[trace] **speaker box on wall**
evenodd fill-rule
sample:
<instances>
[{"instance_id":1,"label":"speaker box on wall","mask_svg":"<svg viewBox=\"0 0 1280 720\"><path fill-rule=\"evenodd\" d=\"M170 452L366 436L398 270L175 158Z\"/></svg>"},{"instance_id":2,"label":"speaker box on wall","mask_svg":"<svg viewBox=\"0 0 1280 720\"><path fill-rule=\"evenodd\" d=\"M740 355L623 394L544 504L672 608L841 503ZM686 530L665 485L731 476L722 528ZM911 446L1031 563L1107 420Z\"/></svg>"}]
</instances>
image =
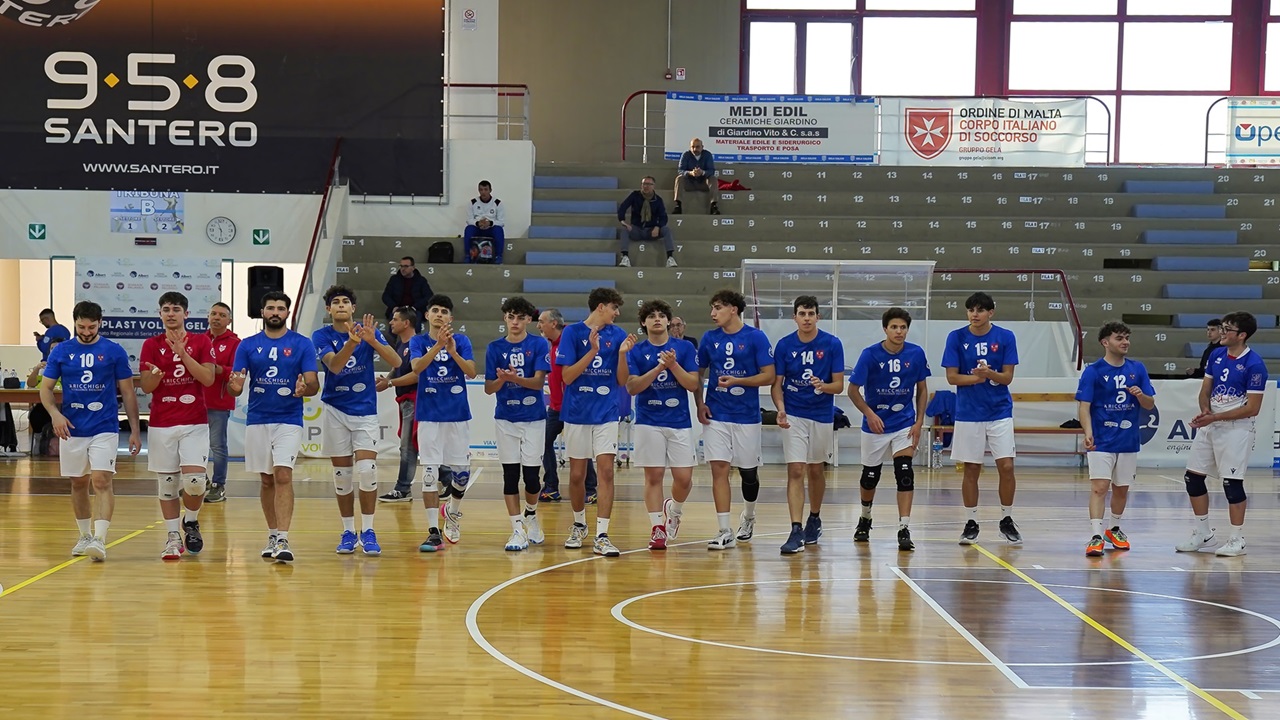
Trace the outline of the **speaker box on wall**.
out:
<instances>
[{"instance_id":1,"label":"speaker box on wall","mask_svg":"<svg viewBox=\"0 0 1280 720\"><path fill-rule=\"evenodd\" d=\"M262 319L262 297L269 291L284 291L284 270L277 266L251 266L248 270L248 286L249 317L256 319Z\"/></svg>"}]
</instances>

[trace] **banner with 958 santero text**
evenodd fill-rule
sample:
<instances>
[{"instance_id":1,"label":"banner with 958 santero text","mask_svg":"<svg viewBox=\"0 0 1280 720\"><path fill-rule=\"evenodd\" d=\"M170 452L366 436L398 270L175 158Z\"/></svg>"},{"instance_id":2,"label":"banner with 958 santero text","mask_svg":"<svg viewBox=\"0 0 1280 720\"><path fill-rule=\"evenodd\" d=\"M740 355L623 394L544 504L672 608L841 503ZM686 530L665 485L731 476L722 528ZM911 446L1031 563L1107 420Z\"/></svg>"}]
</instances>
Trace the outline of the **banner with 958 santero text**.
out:
<instances>
[{"instance_id":1,"label":"banner with 958 santero text","mask_svg":"<svg viewBox=\"0 0 1280 720\"><path fill-rule=\"evenodd\" d=\"M874 164L876 159L877 108L875 98L852 96L782 95L742 95L677 93L667 93L664 158L677 161L694 137L701 139L716 161L733 162L842 163Z\"/></svg>"}]
</instances>

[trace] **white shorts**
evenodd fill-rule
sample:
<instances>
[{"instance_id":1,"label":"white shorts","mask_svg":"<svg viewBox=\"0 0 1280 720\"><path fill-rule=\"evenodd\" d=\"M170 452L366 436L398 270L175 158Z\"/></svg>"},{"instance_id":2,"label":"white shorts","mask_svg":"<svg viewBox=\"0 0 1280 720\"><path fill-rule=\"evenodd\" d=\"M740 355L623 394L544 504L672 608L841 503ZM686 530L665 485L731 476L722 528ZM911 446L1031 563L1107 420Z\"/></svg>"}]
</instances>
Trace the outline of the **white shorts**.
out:
<instances>
[{"instance_id":1,"label":"white shorts","mask_svg":"<svg viewBox=\"0 0 1280 720\"><path fill-rule=\"evenodd\" d=\"M1093 451L1086 453L1090 479L1106 479L1116 486L1125 487L1130 485L1136 480L1137 464L1137 453L1114 453Z\"/></svg>"},{"instance_id":2,"label":"white shorts","mask_svg":"<svg viewBox=\"0 0 1280 720\"><path fill-rule=\"evenodd\" d=\"M955 422L951 451L953 462L983 464L984 454L988 447L993 457L997 459L1015 457L1013 418L1005 418L997 421L979 422Z\"/></svg>"},{"instance_id":3,"label":"white shorts","mask_svg":"<svg viewBox=\"0 0 1280 720\"><path fill-rule=\"evenodd\" d=\"M636 425L634 429L634 453L632 459L634 465L638 467L691 468L696 464L691 428L672 428L647 425Z\"/></svg>"},{"instance_id":4,"label":"white shorts","mask_svg":"<svg viewBox=\"0 0 1280 720\"><path fill-rule=\"evenodd\" d=\"M595 425L588 425L565 423L564 434L566 451L570 459L594 459L601 455L616 455L617 451L619 422L614 421Z\"/></svg>"},{"instance_id":5,"label":"white shorts","mask_svg":"<svg viewBox=\"0 0 1280 720\"><path fill-rule=\"evenodd\" d=\"M495 426L498 461L503 464L517 463L527 467L541 467L545 442L546 420L517 422L495 419Z\"/></svg>"},{"instance_id":6,"label":"white shorts","mask_svg":"<svg viewBox=\"0 0 1280 720\"><path fill-rule=\"evenodd\" d=\"M150 426L148 430L148 471L158 473L178 473L183 466L198 466L202 468L206 466L209 453L209 429L207 424L193 425L162 427Z\"/></svg>"},{"instance_id":7,"label":"white shorts","mask_svg":"<svg viewBox=\"0 0 1280 720\"><path fill-rule=\"evenodd\" d=\"M469 467L470 463L470 444L469 421L445 422L423 422L418 423L419 464L433 466L443 465Z\"/></svg>"},{"instance_id":8,"label":"white shorts","mask_svg":"<svg viewBox=\"0 0 1280 720\"><path fill-rule=\"evenodd\" d=\"M794 463L817 464L831 462L834 448L834 426L832 422L820 422L805 418L787 416L791 428L782 429L785 462L789 464Z\"/></svg>"},{"instance_id":9,"label":"white shorts","mask_svg":"<svg viewBox=\"0 0 1280 720\"><path fill-rule=\"evenodd\" d=\"M89 437L72 437L60 441L59 450L60 473L65 477L71 478L87 476L93 471L114 473L119 442L119 433L102 433Z\"/></svg>"},{"instance_id":10,"label":"white shorts","mask_svg":"<svg viewBox=\"0 0 1280 720\"><path fill-rule=\"evenodd\" d=\"M247 426L245 440L245 470L252 473L273 474L276 467L293 468L302 443L302 427L297 425L277 423Z\"/></svg>"},{"instance_id":11,"label":"white shorts","mask_svg":"<svg viewBox=\"0 0 1280 720\"><path fill-rule=\"evenodd\" d=\"M1187 464L1187 470L1221 479L1243 479L1254 444L1256 423L1255 418L1245 418L1240 420L1215 422L1199 430L1194 438Z\"/></svg>"},{"instance_id":12,"label":"white shorts","mask_svg":"<svg viewBox=\"0 0 1280 720\"><path fill-rule=\"evenodd\" d=\"M761 424L734 423L712 420L702 431L704 456L707 461L729 462L731 466L743 469L752 469L761 465Z\"/></svg>"},{"instance_id":13,"label":"white shorts","mask_svg":"<svg viewBox=\"0 0 1280 720\"><path fill-rule=\"evenodd\" d=\"M868 467L874 467L893 462L892 458L901 451L912 447L910 436L910 426L890 433L877 434L868 432L861 433L861 465Z\"/></svg>"},{"instance_id":14,"label":"white shorts","mask_svg":"<svg viewBox=\"0 0 1280 720\"><path fill-rule=\"evenodd\" d=\"M376 451L380 428L377 415L359 416L349 415L325 403L321 415L323 434L322 438L323 452L330 457L351 457L355 451Z\"/></svg>"}]
</instances>

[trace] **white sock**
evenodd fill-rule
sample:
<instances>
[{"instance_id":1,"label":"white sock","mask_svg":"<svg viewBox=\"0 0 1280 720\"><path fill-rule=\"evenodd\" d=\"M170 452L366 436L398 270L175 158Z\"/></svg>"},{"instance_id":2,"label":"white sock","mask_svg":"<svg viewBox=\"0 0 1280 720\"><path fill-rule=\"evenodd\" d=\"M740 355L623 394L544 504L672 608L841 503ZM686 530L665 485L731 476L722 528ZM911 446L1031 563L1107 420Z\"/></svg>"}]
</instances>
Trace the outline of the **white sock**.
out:
<instances>
[{"instance_id":1,"label":"white sock","mask_svg":"<svg viewBox=\"0 0 1280 720\"><path fill-rule=\"evenodd\" d=\"M969 518L967 519L977 522L978 509L975 505L975 507L966 508Z\"/></svg>"},{"instance_id":2,"label":"white sock","mask_svg":"<svg viewBox=\"0 0 1280 720\"><path fill-rule=\"evenodd\" d=\"M461 499L451 495L447 502L447 512L451 514L457 514Z\"/></svg>"},{"instance_id":3,"label":"white sock","mask_svg":"<svg viewBox=\"0 0 1280 720\"><path fill-rule=\"evenodd\" d=\"M1240 525L1232 525L1231 528L1232 533L1231 536L1231 540L1243 540L1243 531L1244 525L1242 524Z\"/></svg>"},{"instance_id":4,"label":"white sock","mask_svg":"<svg viewBox=\"0 0 1280 720\"><path fill-rule=\"evenodd\" d=\"M355 520L354 515L350 517L341 517L344 532L355 532Z\"/></svg>"},{"instance_id":5,"label":"white sock","mask_svg":"<svg viewBox=\"0 0 1280 720\"><path fill-rule=\"evenodd\" d=\"M716 512L717 520L720 531L725 532L730 530L730 513L727 512L723 513Z\"/></svg>"},{"instance_id":6,"label":"white sock","mask_svg":"<svg viewBox=\"0 0 1280 720\"><path fill-rule=\"evenodd\" d=\"M94 536L99 539L105 541L108 531L110 525L110 521L104 520L96 520L94 523Z\"/></svg>"},{"instance_id":7,"label":"white sock","mask_svg":"<svg viewBox=\"0 0 1280 720\"><path fill-rule=\"evenodd\" d=\"M677 501L672 498L672 510L675 515L681 515L683 507L684 502Z\"/></svg>"},{"instance_id":8,"label":"white sock","mask_svg":"<svg viewBox=\"0 0 1280 720\"><path fill-rule=\"evenodd\" d=\"M197 522L200 510L198 509L193 510L187 508L183 508L183 522Z\"/></svg>"},{"instance_id":9,"label":"white sock","mask_svg":"<svg viewBox=\"0 0 1280 720\"><path fill-rule=\"evenodd\" d=\"M596 523L596 536L598 537L603 535L607 535L608 531L609 523L610 522L608 518L599 518L598 516Z\"/></svg>"},{"instance_id":10,"label":"white sock","mask_svg":"<svg viewBox=\"0 0 1280 720\"><path fill-rule=\"evenodd\" d=\"M165 519L164 522L166 532L180 532L181 528L180 526L181 522L179 518L173 519Z\"/></svg>"},{"instance_id":11,"label":"white sock","mask_svg":"<svg viewBox=\"0 0 1280 720\"><path fill-rule=\"evenodd\" d=\"M1118 513L1112 512L1110 515L1111 518L1110 523L1110 527L1118 527L1121 521L1123 513Z\"/></svg>"},{"instance_id":12,"label":"white sock","mask_svg":"<svg viewBox=\"0 0 1280 720\"><path fill-rule=\"evenodd\" d=\"M899 523L899 529L907 528L909 525L909 516L900 516Z\"/></svg>"},{"instance_id":13,"label":"white sock","mask_svg":"<svg viewBox=\"0 0 1280 720\"><path fill-rule=\"evenodd\" d=\"M439 511L438 507L433 508L429 507L426 508L428 519L428 525L430 529L439 529Z\"/></svg>"},{"instance_id":14,"label":"white sock","mask_svg":"<svg viewBox=\"0 0 1280 720\"><path fill-rule=\"evenodd\" d=\"M287 541L288 537L288 531L279 531L277 534L277 541Z\"/></svg>"},{"instance_id":15,"label":"white sock","mask_svg":"<svg viewBox=\"0 0 1280 720\"><path fill-rule=\"evenodd\" d=\"M649 516L651 527L656 526L662 525L663 523L662 512L649 512L648 514Z\"/></svg>"},{"instance_id":16,"label":"white sock","mask_svg":"<svg viewBox=\"0 0 1280 720\"><path fill-rule=\"evenodd\" d=\"M871 519L872 515L872 510L871 505L863 504L861 507L861 513L860 517L866 519Z\"/></svg>"},{"instance_id":17,"label":"white sock","mask_svg":"<svg viewBox=\"0 0 1280 720\"><path fill-rule=\"evenodd\" d=\"M573 511L573 520L575 524L581 525L585 526L585 507L584 510L578 511Z\"/></svg>"},{"instance_id":18,"label":"white sock","mask_svg":"<svg viewBox=\"0 0 1280 720\"><path fill-rule=\"evenodd\" d=\"M278 530L275 528L269 528L269 536L272 537L278 537Z\"/></svg>"},{"instance_id":19,"label":"white sock","mask_svg":"<svg viewBox=\"0 0 1280 720\"><path fill-rule=\"evenodd\" d=\"M92 534L92 519L80 519L76 518L76 523L79 535L83 536Z\"/></svg>"},{"instance_id":20,"label":"white sock","mask_svg":"<svg viewBox=\"0 0 1280 720\"><path fill-rule=\"evenodd\" d=\"M519 532L521 528L522 520L522 516L519 514L509 516L509 520L512 526L513 532Z\"/></svg>"},{"instance_id":21,"label":"white sock","mask_svg":"<svg viewBox=\"0 0 1280 720\"><path fill-rule=\"evenodd\" d=\"M1007 517L1011 517L1011 510L1012 510L1011 506L1005 506L1001 505L1001 518Z\"/></svg>"},{"instance_id":22,"label":"white sock","mask_svg":"<svg viewBox=\"0 0 1280 720\"><path fill-rule=\"evenodd\" d=\"M744 501L744 516L749 519L755 518L755 509L756 501Z\"/></svg>"},{"instance_id":23,"label":"white sock","mask_svg":"<svg viewBox=\"0 0 1280 720\"><path fill-rule=\"evenodd\" d=\"M536 512L537 508L537 504L531 504L525 501L524 506L524 512L526 515L533 516Z\"/></svg>"},{"instance_id":24,"label":"white sock","mask_svg":"<svg viewBox=\"0 0 1280 720\"><path fill-rule=\"evenodd\" d=\"M1207 534L1209 531L1209 527L1208 523L1210 515L1206 514L1202 516L1195 516L1196 523L1194 524L1194 528L1199 531L1203 532Z\"/></svg>"},{"instance_id":25,"label":"white sock","mask_svg":"<svg viewBox=\"0 0 1280 720\"><path fill-rule=\"evenodd\" d=\"M1104 529L1103 526L1104 524L1102 519L1091 519L1092 535L1102 537Z\"/></svg>"},{"instance_id":26,"label":"white sock","mask_svg":"<svg viewBox=\"0 0 1280 720\"><path fill-rule=\"evenodd\" d=\"M375 514L369 514L361 513L362 530L374 530L374 522Z\"/></svg>"}]
</instances>

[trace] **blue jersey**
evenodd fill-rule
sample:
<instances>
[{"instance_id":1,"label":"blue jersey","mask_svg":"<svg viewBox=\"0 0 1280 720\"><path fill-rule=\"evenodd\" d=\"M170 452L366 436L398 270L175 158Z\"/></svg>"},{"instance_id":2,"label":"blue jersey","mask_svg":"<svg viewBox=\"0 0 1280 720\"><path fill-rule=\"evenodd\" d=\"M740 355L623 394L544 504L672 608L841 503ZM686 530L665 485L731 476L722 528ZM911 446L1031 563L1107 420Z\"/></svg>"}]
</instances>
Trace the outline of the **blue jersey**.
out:
<instances>
[{"instance_id":1,"label":"blue jersey","mask_svg":"<svg viewBox=\"0 0 1280 720\"><path fill-rule=\"evenodd\" d=\"M737 385L730 388L718 387L719 376L747 377L759 374L766 368L774 366L773 351L769 340L763 332L753 327L745 325L735 333L729 334L718 328L706 332L698 346L698 364L701 369L710 368L705 401L715 421L756 424L761 422L758 388Z\"/></svg>"},{"instance_id":2,"label":"blue jersey","mask_svg":"<svg viewBox=\"0 0 1280 720\"><path fill-rule=\"evenodd\" d=\"M689 391L679 384L674 374L667 368L659 373L650 386L635 396L636 424L670 428L692 428L689 405ZM670 338L662 345L656 346L648 340L644 340L629 351L626 358L631 375L644 375L659 365L661 352L675 350L677 364L686 371L696 375L698 371L696 353L692 344L680 339Z\"/></svg>"},{"instance_id":3,"label":"blue jersey","mask_svg":"<svg viewBox=\"0 0 1280 720\"><path fill-rule=\"evenodd\" d=\"M920 346L906 342L898 353L891 353L884 348L883 343L877 343L863 350L849 377L850 383L861 388L865 401L884 424L884 433L889 434L912 426L917 420L915 394L917 384L931 375L924 351ZM864 415L862 423L862 432L872 432Z\"/></svg>"},{"instance_id":4,"label":"blue jersey","mask_svg":"<svg viewBox=\"0 0 1280 720\"><path fill-rule=\"evenodd\" d=\"M44 377L61 380L62 394L61 411L71 425L69 432L72 437L91 437L103 433L117 434L119 430L119 403L117 399L118 381L133 378L127 353L119 344L100 336L94 343L86 345L77 340L65 341L53 347L43 372Z\"/></svg>"},{"instance_id":5,"label":"blue jersey","mask_svg":"<svg viewBox=\"0 0 1280 720\"><path fill-rule=\"evenodd\" d=\"M967 325L948 334L941 365L945 368L957 368L960 375L971 375L982 360L992 370L1003 372L1006 366L1018 364L1018 359L1015 336L1011 331L992 324L986 334L979 336L972 334ZM989 422L1012 417L1013 411L1011 394L1008 387L992 380L988 380L979 384L956 387L956 402L955 421L960 422Z\"/></svg>"},{"instance_id":6,"label":"blue jersey","mask_svg":"<svg viewBox=\"0 0 1280 720\"><path fill-rule=\"evenodd\" d=\"M819 329L815 338L807 343L799 339L798 331L784 337L777 344L774 353L777 374L783 381L783 396L786 415L827 423L834 421L834 395L822 392L812 386L811 379L817 377L823 382L829 382L833 376L843 375L845 368L843 346L838 337Z\"/></svg>"},{"instance_id":7,"label":"blue jersey","mask_svg":"<svg viewBox=\"0 0 1280 720\"><path fill-rule=\"evenodd\" d=\"M1265 392L1268 374L1265 362L1258 354L1246 348L1238 358L1229 355L1226 347L1220 347L1212 352L1206 365L1206 378L1211 378L1212 386L1210 400L1210 408L1212 412L1221 412L1245 406L1247 394Z\"/></svg>"},{"instance_id":8,"label":"blue jersey","mask_svg":"<svg viewBox=\"0 0 1280 720\"><path fill-rule=\"evenodd\" d=\"M282 337L274 339L261 332L242 341L237 348L232 371L250 373L244 388L249 394L246 425L285 424L302 426L303 399L294 395L299 376L304 373L317 371L314 347L306 337L289 329Z\"/></svg>"},{"instance_id":9,"label":"blue jersey","mask_svg":"<svg viewBox=\"0 0 1280 720\"><path fill-rule=\"evenodd\" d=\"M538 372L551 372L549 342L544 337L527 334L521 342L514 343L503 337L490 342L486 350L485 380L496 380L498 368L509 368L521 377L532 377ZM505 382L496 393L495 419L513 422L527 422L546 420L546 406L543 400L542 388L530 389L511 382Z\"/></svg>"},{"instance_id":10,"label":"blue jersey","mask_svg":"<svg viewBox=\"0 0 1280 720\"><path fill-rule=\"evenodd\" d=\"M466 385L467 379L462 370L446 348L441 350L418 375L418 393L416 401L415 419L420 422L458 422L469 421L471 417ZM436 343L428 334L414 336L410 342L410 358L415 359L423 357ZM467 360L473 360L473 350L471 342L465 335L455 334L454 338L458 356Z\"/></svg>"},{"instance_id":11,"label":"blue jersey","mask_svg":"<svg viewBox=\"0 0 1280 720\"><path fill-rule=\"evenodd\" d=\"M1103 358L1085 368L1080 378L1075 400L1090 404L1091 429L1096 451L1111 453L1134 453L1139 451L1141 444L1140 434L1142 411L1137 401L1128 391L1128 387L1139 387L1145 394L1154 396L1155 392L1143 363L1127 359L1118 367L1110 364Z\"/></svg>"},{"instance_id":12,"label":"blue jersey","mask_svg":"<svg viewBox=\"0 0 1280 720\"><path fill-rule=\"evenodd\" d=\"M348 415L355 416L377 415L377 402L374 371L374 348L362 340L339 373L330 372L322 359L329 353L339 354L349 338L349 334L337 331L331 326L326 326L314 332L312 336L318 364L325 369L325 379L321 398L323 402ZM386 344L386 340L380 331L375 329L377 342Z\"/></svg>"},{"instance_id":13,"label":"blue jersey","mask_svg":"<svg viewBox=\"0 0 1280 720\"><path fill-rule=\"evenodd\" d=\"M64 326L60 324L54 324L46 329L45 333L38 339L37 344L40 351L42 360L47 361L49 357L50 350L54 346L52 342L55 339L63 341L69 340L71 336L70 331Z\"/></svg>"},{"instance_id":14,"label":"blue jersey","mask_svg":"<svg viewBox=\"0 0 1280 720\"><path fill-rule=\"evenodd\" d=\"M618 400L613 395L618 385L619 351L627 336L626 331L615 325L606 325L598 332L599 350L594 359L573 382L565 384L561 420L572 424L595 425L618 421ZM590 328L583 321L565 327L557 349L555 364L561 366L573 366L590 351Z\"/></svg>"}]
</instances>

